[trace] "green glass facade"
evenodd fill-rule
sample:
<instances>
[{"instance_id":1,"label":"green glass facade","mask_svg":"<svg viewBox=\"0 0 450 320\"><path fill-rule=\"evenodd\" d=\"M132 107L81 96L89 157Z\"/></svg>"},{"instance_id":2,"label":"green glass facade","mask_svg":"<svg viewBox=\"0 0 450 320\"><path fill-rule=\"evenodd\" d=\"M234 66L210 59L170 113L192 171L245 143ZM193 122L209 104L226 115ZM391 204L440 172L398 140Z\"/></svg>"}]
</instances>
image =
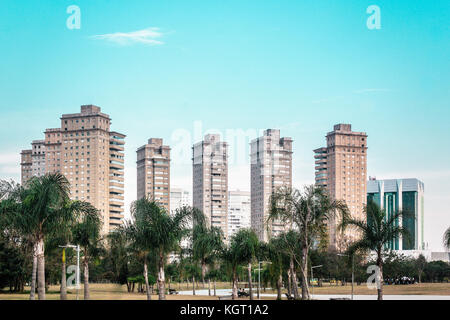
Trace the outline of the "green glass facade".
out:
<instances>
[{"instance_id":1,"label":"green glass facade","mask_svg":"<svg viewBox=\"0 0 450 320\"><path fill-rule=\"evenodd\" d=\"M403 212L406 214L403 218L403 227L408 230L408 236L403 238L403 250L411 250L415 248L416 239L415 238L416 222L415 218L416 206L417 192L411 191L402 193L403 199Z\"/></svg>"},{"instance_id":2,"label":"green glass facade","mask_svg":"<svg viewBox=\"0 0 450 320\"><path fill-rule=\"evenodd\" d=\"M408 232L408 236L404 236L400 239L394 239L386 245L386 249L397 250L422 250L425 248L424 235L424 183L414 178L409 179L399 179L377 180L373 179L368 181L367 198L368 202L373 201L386 211L386 219L391 218L394 214L400 210L404 213L401 224ZM396 220L394 225L399 226L400 221ZM368 224L370 222L368 217Z\"/></svg>"}]
</instances>

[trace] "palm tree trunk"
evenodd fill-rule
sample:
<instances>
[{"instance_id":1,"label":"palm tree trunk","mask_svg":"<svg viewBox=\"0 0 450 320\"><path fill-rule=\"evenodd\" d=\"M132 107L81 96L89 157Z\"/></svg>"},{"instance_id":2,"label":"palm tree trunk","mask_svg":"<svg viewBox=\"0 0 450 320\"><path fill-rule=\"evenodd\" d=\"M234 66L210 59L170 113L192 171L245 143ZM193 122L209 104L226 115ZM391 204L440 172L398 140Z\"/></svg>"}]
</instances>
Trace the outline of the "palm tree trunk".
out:
<instances>
[{"instance_id":1,"label":"palm tree trunk","mask_svg":"<svg viewBox=\"0 0 450 320\"><path fill-rule=\"evenodd\" d=\"M290 269L288 269L287 273L288 277L287 282L287 289L289 297L292 295L291 288L291 276Z\"/></svg>"},{"instance_id":2,"label":"palm tree trunk","mask_svg":"<svg viewBox=\"0 0 450 320\"><path fill-rule=\"evenodd\" d=\"M159 264L158 283L158 290L159 300L164 300L166 299L165 294L165 282L164 263L164 259L163 255L160 254Z\"/></svg>"},{"instance_id":3,"label":"palm tree trunk","mask_svg":"<svg viewBox=\"0 0 450 320\"><path fill-rule=\"evenodd\" d=\"M302 252L302 268L301 272L302 280L302 300L309 300L310 296L309 297L308 277L307 271L308 272L307 266L308 268L307 259L308 255L308 251L306 247L303 247Z\"/></svg>"},{"instance_id":4,"label":"palm tree trunk","mask_svg":"<svg viewBox=\"0 0 450 320\"><path fill-rule=\"evenodd\" d=\"M233 270L232 283L232 298L233 300L237 299L237 279L236 270Z\"/></svg>"},{"instance_id":5,"label":"palm tree trunk","mask_svg":"<svg viewBox=\"0 0 450 320\"><path fill-rule=\"evenodd\" d=\"M377 265L379 269L378 282L379 280L379 286L377 289L378 296L378 300L383 300L383 272L382 267L383 269L383 264L381 254L381 250L378 254L377 263Z\"/></svg>"},{"instance_id":6,"label":"palm tree trunk","mask_svg":"<svg viewBox=\"0 0 450 320\"><path fill-rule=\"evenodd\" d=\"M216 296L216 280L214 279L213 289L214 291L214 296Z\"/></svg>"},{"instance_id":7,"label":"palm tree trunk","mask_svg":"<svg viewBox=\"0 0 450 320\"><path fill-rule=\"evenodd\" d=\"M250 300L253 300L253 296L252 283L252 275L251 270L252 272L252 265L250 261L248 264L248 274L249 290L249 296Z\"/></svg>"},{"instance_id":8,"label":"palm tree trunk","mask_svg":"<svg viewBox=\"0 0 450 320\"><path fill-rule=\"evenodd\" d=\"M192 279L192 283L193 295L195 296L196 295L195 288L195 278L193 275Z\"/></svg>"},{"instance_id":9,"label":"palm tree trunk","mask_svg":"<svg viewBox=\"0 0 450 320\"><path fill-rule=\"evenodd\" d=\"M202 280L202 284L204 290L205 287L205 283L206 267L206 263L203 259L201 264Z\"/></svg>"},{"instance_id":10,"label":"palm tree trunk","mask_svg":"<svg viewBox=\"0 0 450 320\"><path fill-rule=\"evenodd\" d=\"M37 267L37 245L35 244L33 248L33 253L32 272L32 277L30 295L30 300L35 300L36 285Z\"/></svg>"},{"instance_id":11,"label":"palm tree trunk","mask_svg":"<svg viewBox=\"0 0 450 320\"><path fill-rule=\"evenodd\" d=\"M38 240L37 251L37 265L38 295L38 299L40 300L44 300L46 299L45 292L45 267L44 246L44 240L41 236L39 242Z\"/></svg>"},{"instance_id":12,"label":"palm tree trunk","mask_svg":"<svg viewBox=\"0 0 450 320\"><path fill-rule=\"evenodd\" d=\"M84 300L88 300L90 299L89 282L89 272L88 261L85 255L84 262Z\"/></svg>"},{"instance_id":13,"label":"palm tree trunk","mask_svg":"<svg viewBox=\"0 0 450 320\"><path fill-rule=\"evenodd\" d=\"M67 300L67 296L66 279L66 272L65 253L65 248L63 248L62 267L62 271L61 269L62 274L61 278L60 297L61 300Z\"/></svg>"},{"instance_id":14,"label":"palm tree trunk","mask_svg":"<svg viewBox=\"0 0 450 320\"><path fill-rule=\"evenodd\" d=\"M148 272L147 263L145 259L144 264L144 271L143 273L145 281L146 289L147 300L151 300L151 295L149 283L148 278Z\"/></svg>"},{"instance_id":15,"label":"palm tree trunk","mask_svg":"<svg viewBox=\"0 0 450 320\"><path fill-rule=\"evenodd\" d=\"M282 298L281 294L282 280L282 274L280 273L277 283L277 300L281 300Z\"/></svg>"},{"instance_id":16,"label":"palm tree trunk","mask_svg":"<svg viewBox=\"0 0 450 320\"><path fill-rule=\"evenodd\" d=\"M297 278L294 266L294 261L292 256L290 259L290 269L292 285L292 289L294 297L295 300L299 299L298 286L297 282Z\"/></svg>"},{"instance_id":17,"label":"palm tree trunk","mask_svg":"<svg viewBox=\"0 0 450 320\"><path fill-rule=\"evenodd\" d=\"M211 296L211 283L209 278L208 281L208 295Z\"/></svg>"}]
</instances>

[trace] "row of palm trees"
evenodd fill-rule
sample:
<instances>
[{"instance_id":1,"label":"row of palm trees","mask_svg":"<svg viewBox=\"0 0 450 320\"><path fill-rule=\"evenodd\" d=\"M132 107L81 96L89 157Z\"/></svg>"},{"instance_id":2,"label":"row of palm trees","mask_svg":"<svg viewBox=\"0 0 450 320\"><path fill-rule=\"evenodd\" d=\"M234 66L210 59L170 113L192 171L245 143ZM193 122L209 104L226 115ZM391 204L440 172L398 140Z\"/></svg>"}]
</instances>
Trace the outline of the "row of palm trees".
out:
<instances>
[{"instance_id":1,"label":"row of palm trees","mask_svg":"<svg viewBox=\"0 0 450 320\"><path fill-rule=\"evenodd\" d=\"M70 200L70 185L66 178L60 173L55 173L31 179L25 187L12 183L3 183L1 186L0 199L2 199L0 206L0 224L2 225L3 233L9 240L29 244L32 256L32 275L30 295L31 300L35 299L36 288L40 300L45 299L45 248L58 243L65 244L72 241L80 244L84 254L85 298L89 297L88 281L89 277L89 271L88 266L90 257L97 255L100 242L100 235L99 230L102 222L96 208L86 202ZM62 298L65 299L65 281L61 281Z\"/></svg>"},{"instance_id":2,"label":"row of palm trees","mask_svg":"<svg viewBox=\"0 0 450 320\"><path fill-rule=\"evenodd\" d=\"M131 218L120 227L105 237L101 233L102 222L98 211L88 202L70 200L70 184L60 172L31 179L25 186L2 182L0 186L0 224L4 236L13 241L29 244L32 257L32 274L30 299L35 299L36 286L39 299L45 299L45 250L69 243L79 244L82 250L84 279L84 298L89 300L89 264L106 250L119 250L122 257L131 254L141 261L147 299L151 299L148 267L156 265L158 299L164 300L166 291L165 267L170 254L181 253L181 242L189 239L191 260L200 266L201 280L204 288L206 273L212 274L220 267L228 270L232 281L232 299L238 298L238 269L245 265L248 271L249 297L253 299L252 269L255 261L268 261L269 280L277 290L277 296L280 300L284 277L287 273L287 287L296 299L310 299L308 274L311 249L327 245L328 225L339 220L339 231L344 232L349 226L360 234L359 240L349 245L347 254L352 255L361 252L376 251L379 274L378 300L383 298L382 278L383 262L382 255L387 243L401 237L408 237L408 232L398 225L398 220L408 213L398 212L389 217L373 201L365 207L366 220L358 220L351 217L345 202L331 199L323 188L308 185L302 191L283 187L274 192L270 200L270 210L266 223L270 235L272 223L280 223L286 226L285 231L271 237L267 243L260 242L253 230L241 229L225 244L221 229L210 226L208 220L200 210L187 206L181 208L170 214L156 202L149 198L138 199L131 206ZM61 285L61 299L66 299L65 262L63 258ZM450 227L445 236L446 245L450 247ZM297 286L300 281L301 293Z\"/></svg>"}]
</instances>

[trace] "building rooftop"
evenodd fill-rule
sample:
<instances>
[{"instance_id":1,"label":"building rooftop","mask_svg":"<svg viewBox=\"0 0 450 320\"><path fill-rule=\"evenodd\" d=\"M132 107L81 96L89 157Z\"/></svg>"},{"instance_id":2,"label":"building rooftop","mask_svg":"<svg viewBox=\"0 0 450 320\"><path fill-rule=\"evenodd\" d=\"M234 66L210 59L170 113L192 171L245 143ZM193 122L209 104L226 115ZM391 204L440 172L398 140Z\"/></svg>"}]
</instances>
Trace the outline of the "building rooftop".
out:
<instances>
[{"instance_id":1,"label":"building rooftop","mask_svg":"<svg viewBox=\"0 0 450 320\"><path fill-rule=\"evenodd\" d=\"M375 180L367 180L367 193L376 193L380 192L381 188L383 188L384 192L397 192L401 186L402 191L424 191L424 183L419 180L415 178L408 178L404 179L397 179Z\"/></svg>"}]
</instances>

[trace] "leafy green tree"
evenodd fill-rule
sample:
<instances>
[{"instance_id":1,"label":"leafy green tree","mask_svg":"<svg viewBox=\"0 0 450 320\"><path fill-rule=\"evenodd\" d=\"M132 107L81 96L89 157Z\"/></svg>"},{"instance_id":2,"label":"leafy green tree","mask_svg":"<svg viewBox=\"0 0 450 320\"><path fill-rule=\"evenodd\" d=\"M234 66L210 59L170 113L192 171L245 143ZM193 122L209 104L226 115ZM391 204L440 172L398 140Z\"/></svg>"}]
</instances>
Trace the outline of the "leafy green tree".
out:
<instances>
[{"instance_id":1,"label":"leafy green tree","mask_svg":"<svg viewBox=\"0 0 450 320\"><path fill-rule=\"evenodd\" d=\"M0 237L0 290L5 287L9 287L10 292L22 292L24 283L27 276L26 263L26 256L23 255L19 247L6 242L5 240Z\"/></svg>"},{"instance_id":2,"label":"leafy green tree","mask_svg":"<svg viewBox=\"0 0 450 320\"><path fill-rule=\"evenodd\" d=\"M424 271L425 275L424 277L427 281L432 282L441 282L445 280L445 278L447 278L447 282L450 274L450 266L447 262L441 261L432 261L428 263L427 264Z\"/></svg>"},{"instance_id":3,"label":"leafy green tree","mask_svg":"<svg viewBox=\"0 0 450 320\"><path fill-rule=\"evenodd\" d=\"M377 280L378 286L377 290L378 294L378 300L383 300L383 284L384 280L383 275L383 253L388 243L402 237L400 236L407 237L409 236L408 230L398 225L398 221L403 217L409 215L400 211L396 212L389 217L387 217L385 210L381 209L377 204L372 201L370 201L366 206L364 210L367 217L367 221L355 219L349 217L345 217L341 225L343 231L346 227L350 226L354 227L356 231L360 233L360 239L349 246L348 251L351 254L357 251L364 251L375 250L377 257L376 264L378 268L378 278Z\"/></svg>"},{"instance_id":4,"label":"leafy green tree","mask_svg":"<svg viewBox=\"0 0 450 320\"><path fill-rule=\"evenodd\" d=\"M327 224L338 215L345 218L348 214L348 208L344 202L332 200L323 188L313 185L304 187L303 193L296 189L286 188L280 188L273 193L270 200L271 206L268 222L280 221L289 227L297 230L300 237L295 241L300 244L301 248L299 265L300 265L302 285L302 299L309 299L308 274L308 262L309 252L314 243L327 233ZM293 262L290 269L293 276ZM291 258L296 259L297 255L295 255Z\"/></svg>"}]
</instances>

